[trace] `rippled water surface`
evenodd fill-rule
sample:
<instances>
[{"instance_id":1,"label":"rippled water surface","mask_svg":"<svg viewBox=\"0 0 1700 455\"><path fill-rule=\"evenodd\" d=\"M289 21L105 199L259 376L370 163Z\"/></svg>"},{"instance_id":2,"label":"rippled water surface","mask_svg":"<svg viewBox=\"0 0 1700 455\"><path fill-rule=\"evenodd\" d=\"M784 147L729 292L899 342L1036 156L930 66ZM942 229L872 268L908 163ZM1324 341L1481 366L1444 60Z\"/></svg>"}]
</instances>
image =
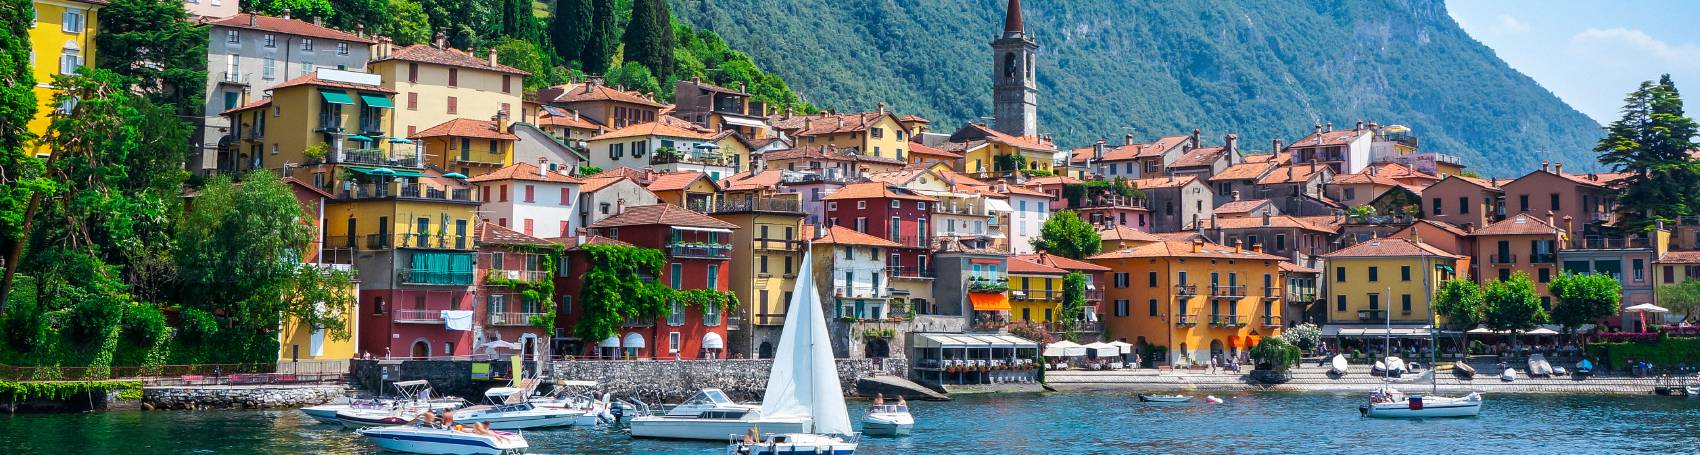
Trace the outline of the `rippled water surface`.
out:
<instances>
[{"instance_id":1,"label":"rippled water surface","mask_svg":"<svg viewBox=\"0 0 1700 455\"><path fill-rule=\"evenodd\" d=\"M1514 452L1579 453L1692 453L1700 449L1700 400L1649 396L1489 395L1481 417L1417 421L1364 419L1357 414L1358 394L1222 393L1226 404L1146 405L1130 393L1093 392L962 397L949 403L912 403L917 423L915 435L901 438L864 438L860 454L1097 453L1377 453ZM294 410L270 411L174 411L0 416L0 452L11 454L46 453L92 453L133 455L203 453L371 453L375 449L352 433L331 425L320 425ZM630 454L671 453L724 454L724 444L631 439L619 428L542 430L525 433L535 453ZM853 410L866 403L851 402Z\"/></svg>"}]
</instances>

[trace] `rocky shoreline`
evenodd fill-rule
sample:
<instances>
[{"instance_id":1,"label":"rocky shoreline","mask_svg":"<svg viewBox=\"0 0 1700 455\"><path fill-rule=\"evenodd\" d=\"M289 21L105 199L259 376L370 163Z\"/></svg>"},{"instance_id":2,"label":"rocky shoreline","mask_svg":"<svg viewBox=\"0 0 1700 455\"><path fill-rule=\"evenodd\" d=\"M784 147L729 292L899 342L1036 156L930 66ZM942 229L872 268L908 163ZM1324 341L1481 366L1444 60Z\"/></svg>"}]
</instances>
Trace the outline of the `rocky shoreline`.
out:
<instances>
[{"instance_id":1,"label":"rocky shoreline","mask_svg":"<svg viewBox=\"0 0 1700 455\"><path fill-rule=\"evenodd\" d=\"M141 408L147 410L251 409L288 408L311 406L330 402L344 396L349 389L342 385L256 385L252 386L176 386L144 387Z\"/></svg>"}]
</instances>

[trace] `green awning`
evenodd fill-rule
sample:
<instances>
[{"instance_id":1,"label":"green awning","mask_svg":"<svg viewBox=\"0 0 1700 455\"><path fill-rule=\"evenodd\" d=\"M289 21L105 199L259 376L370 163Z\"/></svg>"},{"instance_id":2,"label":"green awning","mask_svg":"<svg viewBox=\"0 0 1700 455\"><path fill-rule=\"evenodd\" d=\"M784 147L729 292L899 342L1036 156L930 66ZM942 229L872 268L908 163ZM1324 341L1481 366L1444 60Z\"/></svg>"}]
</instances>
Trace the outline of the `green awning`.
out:
<instances>
[{"instance_id":1,"label":"green awning","mask_svg":"<svg viewBox=\"0 0 1700 455\"><path fill-rule=\"evenodd\" d=\"M320 89L319 91L327 103L350 105L354 105L353 99L345 92L341 90Z\"/></svg>"},{"instance_id":2,"label":"green awning","mask_svg":"<svg viewBox=\"0 0 1700 455\"><path fill-rule=\"evenodd\" d=\"M374 94L360 93L359 95L362 100L368 107L392 109L395 107L394 106L390 99L382 95Z\"/></svg>"},{"instance_id":3,"label":"green awning","mask_svg":"<svg viewBox=\"0 0 1700 455\"><path fill-rule=\"evenodd\" d=\"M407 144L413 144L413 141L409 140L410 139L395 137L391 137L388 141L392 143Z\"/></svg>"},{"instance_id":4,"label":"green awning","mask_svg":"<svg viewBox=\"0 0 1700 455\"><path fill-rule=\"evenodd\" d=\"M357 174L368 175L380 175L379 169L390 171L389 173L381 173L381 175L399 177L422 177L425 175L417 171L407 170L397 170L385 168L373 168L353 167L351 166L346 169Z\"/></svg>"},{"instance_id":5,"label":"green awning","mask_svg":"<svg viewBox=\"0 0 1700 455\"><path fill-rule=\"evenodd\" d=\"M364 135L348 135L347 139L355 141L367 142L371 142L376 141L372 138Z\"/></svg>"}]
</instances>

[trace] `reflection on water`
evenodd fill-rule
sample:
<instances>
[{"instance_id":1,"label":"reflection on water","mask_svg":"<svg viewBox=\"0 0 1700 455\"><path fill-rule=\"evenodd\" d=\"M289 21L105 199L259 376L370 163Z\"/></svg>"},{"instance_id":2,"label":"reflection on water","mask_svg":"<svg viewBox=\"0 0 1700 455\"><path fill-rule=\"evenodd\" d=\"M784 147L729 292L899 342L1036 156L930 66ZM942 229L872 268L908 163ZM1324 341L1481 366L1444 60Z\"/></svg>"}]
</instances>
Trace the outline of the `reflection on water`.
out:
<instances>
[{"instance_id":1,"label":"reflection on water","mask_svg":"<svg viewBox=\"0 0 1700 455\"><path fill-rule=\"evenodd\" d=\"M911 407L917 421L913 437L864 439L860 454L1059 453L1436 453L1465 449L1504 452L1539 450L1566 453L1636 452L1647 453L1687 453L1700 446L1700 400L1646 396L1489 395L1481 417L1419 421L1365 419L1357 415L1358 395L1230 392L1218 395L1228 401L1220 405L1203 404L1202 397L1187 404L1140 404L1133 393L1088 393L967 396L945 403L913 402ZM267 411L172 411L0 416L0 452L11 454L54 453L107 453L129 455L200 453L298 454L305 453L371 453L374 448L340 426L320 425L294 410ZM544 430L525 432L535 453L628 454L670 453L722 454L723 443L633 440L618 428ZM861 412L859 403L852 402L852 414Z\"/></svg>"}]
</instances>

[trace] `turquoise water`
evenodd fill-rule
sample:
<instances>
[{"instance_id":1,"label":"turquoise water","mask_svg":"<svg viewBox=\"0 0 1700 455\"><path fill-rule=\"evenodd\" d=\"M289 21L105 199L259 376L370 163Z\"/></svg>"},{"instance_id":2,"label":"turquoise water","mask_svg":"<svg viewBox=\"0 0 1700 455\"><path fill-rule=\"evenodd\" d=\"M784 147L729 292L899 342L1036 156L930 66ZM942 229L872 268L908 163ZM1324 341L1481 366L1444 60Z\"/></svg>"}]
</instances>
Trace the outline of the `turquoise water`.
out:
<instances>
[{"instance_id":1,"label":"turquoise water","mask_svg":"<svg viewBox=\"0 0 1700 455\"><path fill-rule=\"evenodd\" d=\"M1536 451L1552 453L1694 453L1700 446L1700 400L1649 396L1489 395L1481 417L1418 421L1364 419L1357 414L1358 394L1225 393L1226 404L1145 405L1131 393L1094 392L963 397L947 403L912 402L918 428L913 436L898 438L864 438L860 454L1094 453L1438 453L1460 451L1491 453ZM204 453L372 453L375 449L348 431L317 423L294 410L270 411L129 411L77 414L0 416L0 451L9 454L60 453L108 453L128 455ZM632 439L617 428L527 431L532 453L637 454L664 453L723 454L723 444ZM853 410L866 403L850 402Z\"/></svg>"}]
</instances>

